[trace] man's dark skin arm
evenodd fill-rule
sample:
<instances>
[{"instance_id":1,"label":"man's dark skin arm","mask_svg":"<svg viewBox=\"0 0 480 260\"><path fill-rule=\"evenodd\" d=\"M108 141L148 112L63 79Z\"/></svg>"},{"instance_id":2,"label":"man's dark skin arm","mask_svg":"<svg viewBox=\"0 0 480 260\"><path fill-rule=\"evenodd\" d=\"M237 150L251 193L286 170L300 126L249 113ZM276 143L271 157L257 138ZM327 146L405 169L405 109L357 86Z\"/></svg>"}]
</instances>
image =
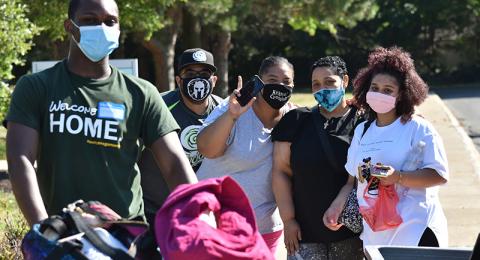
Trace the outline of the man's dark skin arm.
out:
<instances>
[{"instance_id":1,"label":"man's dark skin arm","mask_svg":"<svg viewBox=\"0 0 480 260\"><path fill-rule=\"evenodd\" d=\"M183 150L177 134L176 132L171 132L157 139L150 147L158 166L161 172L171 191L180 184L190 184L198 182L197 178Z\"/></svg>"},{"instance_id":2,"label":"man's dark skin arm","mask_svg":"<svg viewBox=\"0 0 480 260\"><path fill-rule=\"evenodd\" d=\"M17 202L25 218L30 226L48 217L40 192L37 181L34 165L37 155L39 136L37 131L29 127L8 121L7 141L6 139L7 152L8 170L13 192Z\"/></svg>"}]
</instances>

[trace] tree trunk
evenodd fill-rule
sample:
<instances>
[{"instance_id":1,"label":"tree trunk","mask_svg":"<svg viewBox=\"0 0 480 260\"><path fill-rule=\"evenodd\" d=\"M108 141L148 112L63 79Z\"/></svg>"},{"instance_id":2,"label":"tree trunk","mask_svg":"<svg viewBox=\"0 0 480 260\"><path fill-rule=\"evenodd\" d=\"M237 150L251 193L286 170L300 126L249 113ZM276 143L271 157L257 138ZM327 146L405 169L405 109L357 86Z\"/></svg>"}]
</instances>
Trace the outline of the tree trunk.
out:
<instances>
[{"instance_id":1,"label":"tree trunk","mask_svg":"<svg viewBox=\"0 0 480 260\"><path fill-rule=\"evenodd\" d=\"M214 93L222 97L226 97L230 92L228 84L228 57L231 50L233 46L231 42L231 33L223 30L218 29L218 31L214 34L214 38L212 51L217 69L218 80L214 89ZM236 78L234 81L236 85Z\"/></svg>"},{"instance_id":2,"label":"tree trunk","mask_svg":"<svg viewBox=\"0 0 480 260\"><path fill-rule=\"evenodd\" d=\"M202 48L201 36L202 28L199 19L191 14L187 9L188 8L183 8L183 16L182 35L181 39L182 45L183 50L187 49L196 48Z\"/></svg>"},{"instance_id":3,"label":"tree trunk","mask_svg":"<svg viewBox=\"0 0 480 260\"><path fill-rule=\"evenodd\" d=\"M171 23L161 30L155 33L150 40L143 40L143 46L151 52L155 65L155 85L160 92L171 90L175 89L175 72L174 68L175 46L181 26L182 20L182 12L181 7L175 6L168 10L166 15L167 19L170 19Z\"/></svg>"},{"instance_id":4,"label":"tree trunk","mask_svg":"<svg viewBox=\"0 0 480 260\"><path fill-rule=\"evenodd\" d=\"M144 41L143 44L151 53L154 61L155 80L155 84L157 88L160 92L171 90L175 88L174 69L174 47L176 42L177 34L168 34L164 32L158 32L158 37L155 33L153 38L147 41ZM164 39L161 41L157 39L160 37Z\"/></svg>"}]
</instances>

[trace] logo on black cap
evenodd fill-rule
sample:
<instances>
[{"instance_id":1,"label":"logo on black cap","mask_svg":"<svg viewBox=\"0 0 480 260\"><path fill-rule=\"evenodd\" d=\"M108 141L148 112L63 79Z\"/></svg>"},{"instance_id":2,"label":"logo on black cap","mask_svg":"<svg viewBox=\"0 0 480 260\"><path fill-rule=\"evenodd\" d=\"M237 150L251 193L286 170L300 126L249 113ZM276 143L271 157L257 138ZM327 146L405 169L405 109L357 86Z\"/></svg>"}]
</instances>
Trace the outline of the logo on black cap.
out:
<instances>
[{"instance_id":1,"label":"logo on black cap","mask_svg":"<svg viewBox=\"0 0 480 260\"><path fill-rule=\"evenodd\" d=\"M209 52L199 48L195 48L193 49L188 49L184 51L181 55L179 59L178 66L178 72L179 72L185 67L189 65L198 64L204 65L208 67L212 72L214 72L218 69L214 66L214 60L213 55Z\"/></svg>"},{"instance_id":2,"label":"logo on black cap","mask_svg":"<svg viewBox=\"0 0 480 260\"><path fill-rule=\"evenodd\" d=\"M198 51L197 51L192 54L192 58L196 61L200 62L204 62L207 61L206 53L204 51L200 50Z\"/></svg>"}]
</instances>

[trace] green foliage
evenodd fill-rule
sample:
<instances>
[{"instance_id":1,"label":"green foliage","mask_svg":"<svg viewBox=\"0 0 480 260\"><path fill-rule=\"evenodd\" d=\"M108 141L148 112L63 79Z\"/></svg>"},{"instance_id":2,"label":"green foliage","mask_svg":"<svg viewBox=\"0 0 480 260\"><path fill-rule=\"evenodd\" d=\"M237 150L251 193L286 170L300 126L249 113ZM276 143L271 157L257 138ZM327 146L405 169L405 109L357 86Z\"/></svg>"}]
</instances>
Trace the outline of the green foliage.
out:
<instances>
[{"instance_id":1,"label":"green foliage","mask_svg":"<svg viewBox=\"0 0 480 260\"><path fill-rule=\"evenodd\" d=\"M148 39L153 33L161 29L173 21L169 21L165 16L166 11L175 4L182 4L185 0L141 0L137 1L123 0L117 0L120 12L120 19L123 32L144 32ZM67 12L68 10L68 1L62 0L34 1L24 0L29 6L31 10L31 19L40 27L44 29L44 33L47 34L52 41L65 39L66 33L63 27L64 20L68 18Z\"/></svg>"},{"instance_id":2,"label":"green foliage","mask_svg":"<svg viewBox=\"0 0 480 260\"><path fill-rule=\"evenodd\" d=\"M480 32L480 2L476 0L440 0L434 1L412 0L407 2L400 0L387 0L378 2L379 9L376 15L370 20L361 22L352 30L344 30L339 33L343 39L341 43L348 54L354 55L359 50L369 50L376 46L388 46L397 45L402 47L411 53L416 62L417 67L424 77L445 80L453 80L452 75L457 74L456 78L465 76L459 75L466 70L474 70L478 71L480 59L479 47L480 43L478 36ZM471 73L470 79L473 80L478 73Z\"/></svg>"},{"instance_id":3,"label":"green foliage","mask_svg":"<svg viewBox=\"0 0 480 260\"><path fill-rule=\"evenodd\" d=\"M121 11L121 24L124 31L133 32L142 32L147 40L151 38L153 34L159 31L165 27L174 23L180 23L183 21L175 21L168 15L170 10L176 8L183 8L202 21L203 24L218 24L223 28L236 28L235 18L225 14L233 7L233 0L147 0L141 1L119 0L117 2Z\"/></svg>"},{"instance_id":4,"label":"green foliage","mask_svg":"<svg viewBox=\"0 0 480 260\"><path fill-rule=\"evenodd\" d=\"M14 196L11 193L0 191L0 207L2 210L0 214L0 259L23 259L22 254L20 249L21 241L24 236L29 229L27 224L16 204Z\"/></svg>"},{"instance_id":5,"label":"green foliage","mask_svg":"<svg viewBox=\"0 0 480 260\"><path fill-rule=\"evenodd\" d=\"M294 1L290 1L292 6L292 14L289 20L289 24L296 30L303 30L313 37L318 29L328 31L333 35L337 35L337 26L340 25L349 28L356 26L357 22L366 19L372 19L378 10L378 6L374 0L326 0L322 1L300 0L296 0Z\"/></svg>"},{"instance_id":6,"label":"green foliage","mask_svg":"<svg viewBox=\"0 0 480 260\"><path fill-rule=\"evenodd\" d=\"M129 56L138 56L145 67L153 67L153 60L141 47L142 40L154 37L157 43L168 44L169 35L175 34L177 51L199 44L203 47L211 50L218 45L218 32L231 32L232 48L229 64L232 74L253 74L259 61L266 56L276 54L290 57L299 69L298 78L303 80L308 74L308 64L321 55L341 55L346 59L353 77L357 68L364 66L368 52L376 46L399 45L411 53L422 76L439 80L466 81L478 80L480 68L480 0L438 0L434 1L414 0L407 1L393 0L238 0L117 0L120 10L123 39L126 43L116 57ZM14 0L7 3L23 1L28 7L28 16L42 31L41 37L37 37L38 48L29 54L29 59L33 60L64 57L68 45L58 42L66 39L62 21L67 17L67 0ZM189 13L201 26L200 30L184 31L189 25L177 13ZM152 69L142 69L143 76L153 82L155 77ZM8 44L20 45L18 40L12 40L8 37ZM2 30L0 38L10 36ZM155 51L168 49L164 46ZM2 44L0 49L6 49Z\"/></svg>"},{"instance_id":7,"label":"green foliage","mask_svg":"<svg viewBox=\"0 0 480 260\"><path fill-rule=\"evenodd\" d=\"M29 7L30 11L29 18L39 27L43 29L42 34L46 34L51 41L60 40L64 40L66 34L64 30L63 23L66 18L67 20L68 2L70 1L62 0L22 0Z\"/></svg>"},{"instance_id":8,"label":"green foliage","mask_svg":"<svg viewBox=\"0 0 480 260\"><path fill-rule=\"evenodd\" d=\"M166 26L174 22L174 21L168 19L167 14L168 9L177 4L181 4L184 0L144 0L140 1L118 0L117 3L120 10L120 21L123 32L143 32L146 38L150 39L154 33L160 30Z\"/></svg>"},{"instance_id":9,"label":"green foliage","mask_svg":"<svg viewBox=\"0 0 480 260\"><path fill-rule=\"evenodd\" d=\"M6 114L8 110L8 107L10 103L11 95L12 91L6 83L0 82L0 119L2 122L5 118Z\"/></svg>"},{"instance_id":10,"label":"green foliage","mask_svg":"<svg viewBox=\"0 0 480 260\"><path fill-rule=\"evenodd\" d=\"M0 81L9 80L13 78L12 71L14 65L22 65L24 61L22 57L31 49L32 43L32 39L39 31L37 27L26 17L26 12L27 6L18 0L0 0L0 24Z\"/></svg>"},{"instance_id":11,"label":"green foliage","mask_svg":"<svg viewBox=\"0 0 480 260\"><path fill-rule=\"evenodd\" d=\"M186 1L185 6L191 14L195 16L202 21L203 24L211 24L213 23L220 24L223 29L227 31L232 31L236 30L236 23L231 21L236 19L228 12L231 11L234 5L234 0L189 0L191 1Z\"/></svg>"}]
</instances>

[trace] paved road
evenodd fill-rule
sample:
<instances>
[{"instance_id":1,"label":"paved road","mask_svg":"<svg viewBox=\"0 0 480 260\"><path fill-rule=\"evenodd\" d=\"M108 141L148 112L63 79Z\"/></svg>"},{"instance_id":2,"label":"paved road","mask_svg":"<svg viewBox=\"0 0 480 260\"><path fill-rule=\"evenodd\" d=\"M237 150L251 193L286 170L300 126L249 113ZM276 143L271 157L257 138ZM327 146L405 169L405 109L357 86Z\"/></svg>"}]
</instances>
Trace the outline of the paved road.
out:
<instances>
[{"instance_id":1,"label":"paved road","mask_svg":"<svg viewBox=\"0 0 480 260\"><path fill-rule=\"evenodd\" d=\"M470 137L471 137L475 144L478 151L480 151L480 85L476 87L465 87L443 88L433 89L434 92L438 94L449 108Z\"/></svg>"}]
</instances>

